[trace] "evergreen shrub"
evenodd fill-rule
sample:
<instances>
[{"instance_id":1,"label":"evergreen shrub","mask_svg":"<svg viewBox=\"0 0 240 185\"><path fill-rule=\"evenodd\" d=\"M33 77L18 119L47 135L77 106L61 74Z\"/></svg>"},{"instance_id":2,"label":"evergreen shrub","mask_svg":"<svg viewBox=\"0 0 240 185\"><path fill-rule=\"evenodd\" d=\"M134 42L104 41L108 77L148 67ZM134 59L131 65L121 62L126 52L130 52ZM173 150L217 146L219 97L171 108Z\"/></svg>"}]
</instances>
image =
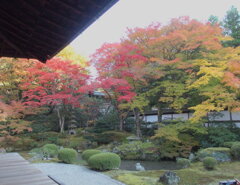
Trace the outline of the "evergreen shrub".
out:
<instances>
[{"instance_id":1,"label":"evergreen shrub","mask_svg":"<svg viewBox=\"0 0 240 185\"><path fill-rule=\"evenodd\" d=\"M90 157L88 161L89 166L93 169L102 171L115 169L120 167L121 159L117 154L108 152L110 153L102 153L96 154Z\"/></svg>"},{"instance_id":2,"label":"evergreen shrub","mask_svg":"<svg viewBox=\"0 0 240 185\"><path fill-rule=\"evenodd\" d=\"M215 158L211 157L207 157L203 159L203 163L204 167L208 170L212 170L215 169L215 168L217 164L217 160Z\"/></svg>"},{"instance_id":3,"label":"evergreen shrub","mask_svg":"<svg viewBox=\"0 0 240 185\"><path fill-rule=\"evenodd\" d=\"M181 165L181 168L185 168L189 167L191 162L190 161L189 159L183 158L177 158L177 163L180 167Z\"/></svg>"},{"instance_id":4,"label":"evergreen shrub","mask_svg":"<svg viewBox=\"0 0 240 185\"><path fill-rule=\"evenodd\" d=\"M240 158L240 143L236 143L232 145L231 150L231 154L232 154L234 158L239 160Z\"/></svg>"},{"instance_id":5,"label":"evergreen shrub","mask_svg":"<svg viewBox=\"0 0 240 185\"><path fill-rule=\"evenodd\" d=\"M50 157L56 157L58 154L59 147L57 145L53 144L46 144L42 147L43 153L44 153Z\"/></svg>"},{"instance_id":6,"label":"evergreen shrub","mask_svg":"<svg viewBox=\"0 0 240 185\"><path fill-rule=\"evenodd\" d=\"M82 159L86 160L87 162L89 158L94 155L97 154L101 153L101 151L100 150L92 149L88 149L90 150L85 150L82 154Z\"/></svg>"},{"instance_id":7,"label":"evergreen shrub","mask_svg":"<svg viewBox=\"0 0 240 185\"><path fill-rule=\"evenodd\" d=\"M72 162L73 164L75 160L76 162L77 157L77 153L76 150L69 148L63 148L65 149L61 149L58 154L58 159L63 162L66 163L71 164Z\"/></svg>"}]
</instances>

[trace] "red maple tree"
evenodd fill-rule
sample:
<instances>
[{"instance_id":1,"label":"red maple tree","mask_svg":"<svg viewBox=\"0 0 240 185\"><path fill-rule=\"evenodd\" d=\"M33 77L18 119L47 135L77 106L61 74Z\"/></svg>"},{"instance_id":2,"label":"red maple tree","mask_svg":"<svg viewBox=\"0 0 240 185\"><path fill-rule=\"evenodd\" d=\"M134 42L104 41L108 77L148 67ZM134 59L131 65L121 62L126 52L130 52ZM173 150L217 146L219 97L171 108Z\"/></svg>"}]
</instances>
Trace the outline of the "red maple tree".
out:
<instances>
[{"instance_id":1,"label":"red maple tree","mask_svg":"<svg viewBox=\"0 0 240 185\"><path fill-rule=\"evenodd\" d=\"M29 71L27 82L24 83L23 86L24 91L23 96L25 99L25 104L32 106L47 106L53 108L57 113L59 121L60 132L63 133L64 129L66 113L72 108L81 106L80 100L82 96L88 92L88 86L86 82L89 77L87 74L86 70L68 60L64 60L59 58L54 58L49 60L44 64L39 62L35 62L33 66L27 69L28 73Z\"/></svg>"}]
</instances>

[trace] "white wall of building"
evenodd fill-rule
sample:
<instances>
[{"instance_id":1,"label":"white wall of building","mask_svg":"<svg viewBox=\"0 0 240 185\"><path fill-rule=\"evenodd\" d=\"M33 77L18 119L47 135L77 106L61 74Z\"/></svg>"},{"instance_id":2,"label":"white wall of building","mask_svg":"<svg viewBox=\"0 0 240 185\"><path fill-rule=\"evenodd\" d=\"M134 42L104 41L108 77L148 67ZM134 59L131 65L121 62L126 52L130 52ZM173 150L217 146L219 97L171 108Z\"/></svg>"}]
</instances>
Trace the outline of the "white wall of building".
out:
<instances>
[{"instance_id":1,"label":"white wall of building","mask_svg":"<svg viewBox=\"0 0 240 185\"><path fill-rule=\"evenodd\" d=\"M208 119L211 121L231 121L230 112L228 111L221 111L216 113L214 112L208 113ZM176 114L176 113L174 114L164 114L162 115L162 119L163 121L170 120L182 120L184 121L189 119L192 115L192 113L182 113ZM145 115L144 117L144 121L147 122L157 122L158 120L158 116L156 115ZM240 112L232 112L232 121L239 121L240 119ZM239 125L240 127L240 122Z\"/></svg>"},{"instance_id":2,"label":"white wall of building","mask_svg":"<svg viewBox=\"0 0 240 185\"><path fill-rule=\"evenodd\" d=\"M177 114L173 114L173 119L187 120L188 120L188 113L181 113Z\"/></svg>"},{"instance_id":3,"label":"white wall of building","mask_svg":"<svg viewBox=\"0 0 240 185\"><path fill-rule=\"evenodd\" d=\"M240 120L240 112L232 112L232 120Z\"/></svg>"},{"instance_id":4,"label":"white wall of building","mask_svg":"<svg viewBox=\"0 0 240 185\"><path fill-rule=\"evenodd\" d=\"M145 122L157 122L158 120L158 116L156 115L148 115L146 116L145 117Z\"/></svg>"},{"instance_id":5,"label":"white wall of building","mask_svg":"<svg viewBox=\"0 0 240 185\"><path fill-rule=\"evenodd\" d=\"M210 121L230 121L230 112L228 111L223 111L219 112L214 113L216 112L214 112L208 113L208 117Z\"/></svg>"}]
</instances>

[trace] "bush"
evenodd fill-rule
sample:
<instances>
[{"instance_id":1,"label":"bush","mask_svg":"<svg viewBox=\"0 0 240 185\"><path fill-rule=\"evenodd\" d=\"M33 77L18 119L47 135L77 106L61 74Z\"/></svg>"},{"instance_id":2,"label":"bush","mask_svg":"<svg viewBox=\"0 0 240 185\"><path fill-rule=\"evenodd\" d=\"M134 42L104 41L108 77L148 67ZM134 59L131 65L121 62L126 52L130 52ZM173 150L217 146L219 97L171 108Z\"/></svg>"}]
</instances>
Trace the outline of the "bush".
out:
<instances>
[{"instance_id":1,"label":"bush","mask_svg":"<svg viewBox=\"0 0 240 185\"><path fill-rule=\"evenodd\" d=\"M203 142L202 140L202 147L215 147L224 146L222 145L226 142L236 141L237 139L237 134L234 133L231 128L227 128L222 126L218 127L212 127L208 128L208 133L205 137Z\"/></svg>"},{"instance_id":2,"label":"bush","mask_svg":"<svg viewBox=\"0 0 240 185\"><path fill-rule=\"evenodd\" d=\"M154 141L159 147L160 158L174 159L180 157L187 158L190 154L192 152L196 151L200 146L200 140L205 134L206 136L206 128L200 125L202 124L198 123L200 124L191 124L191 123L187 121L188 122L176 122L175 124L161 125L161 128L158 129L155 134L152 138Z\"/></svg>"},{"instance_id":3,"label":"bush","mask_svg":"<svg viewBox=\"0 0 240 185\"><path fill-rule=\"evenodd\" d=\"M42 147L43 151L44 154L50 157L56 157L58 153L58 151L59 149L57 145L53 144L47 144Z\"/></svg>"},{"instance_id":4,"label":"bush","mask_svg":"<svg viewBox=\"0 0 240 185\"><path fill-rule=\"evenodd\" d=\"M87 146L87 142L84 138L80 137L74 137L70 136L67 138L59 138L57 144L61 146L66 147L73 148L77 150L82 150L86 148Z\"/></svg>"},{"instance_id":5,"label":"bush","mask_svg":"<svg viewBox=\"0 0 240 185\"><path fill-rule=\"evenodd\" d=\"M17 151L26 150L30 150L38 146L38 143L33 140L34 139L26 138L22 138L18 140L11 146L13 146L15 151L16 151L19 150Z\"/></svg>"},{"instance_id":6,"label":"bush","mask_svg":"<svg viewBox=\"0 0 240 185\"><path fill-rule=\"evenodd\" d=\"M203 163L204 167L208 170L212 170L215 169L215 168L217 164L217 160L215 158L211 157L207 157L203 159Z\"/></svg>"},{"instance_id":7,"label":"bush","mask_svg":"<svg viewBox=\"0 0 240 185\"><path fill-rule=\"evenodd\" d=\"M42 154L42 148L33 148L33 149L29 151L29 154Z\"/></svg>"},{"instance_id":8,"label":"bush","mask_svg":"<svg viewBox=\"0 0 240 185\"><path fill-rule=\"evenodd\" d=\"M95 136L93 140L99 144L108 144L114 141L117 142L122 142L126 140L126 139L130 134L122 132L112 131L108 131L98 134L93 135Z\"/></svg>"},{"instance_id":9,"label":"bush","mask_svg":"<svg viewBox=\"0 0 240 185\"><path fill-rule=\"evenodd\" d=\"M77 158L77 154L76 150L68 148L63 148L65 149L61 149L58 154L58 159L63 162L66 163L70 164L74 162L74 160L75 162Z\"/></svg>"},{"instance_id":10,"label":"bush","mask_svg":"<svg viewBox=\"0 0 240 185\"><path fill-rule=\"evenodd\" d=\"M237 142L224 142L223 145L224 147L231 148L234 144L239 143L240 143L239 141L235 141Z\"/></svg>"},{"instance_id":11,"label":"bush","mask_svg":"<svg viewBox=\"0 0 240 185\"><path fill-rule=\"evenodd\" d=\"M30 150L38 146L38 143L33 140L33 139L25 137L26 138L21 138L13 136L6 136L1 138L0 147L6 148L7 152L18 151L23 151Z\"/></svg>"},{"instance_id":12,"label":"bush","mask_svg":"<svg viewBox=\"0 0 240 185\"><path fill-rule=\"evenodd\" d=\"M185 168L189 167L191 162L189 162L191 161L185 158L177 158L177 163L180 167L181 165L181 168Z\"/></svg>"},{"instance_id":13,"label":"bush","mask_svg":"<svg viewBox=\"0 0 240 185\"><path fill-rule=\"evenodd\" d=\"M104 115L104 116L99 118L96 122L94 126L92 131L95 133L100 133L111 130L116 130L114 129L118 126L119 122L119 119L117 113L118 112L113 111L109 112L110 113Z\"/></svg>"},{"instance_id":14,"label":"bush","mask_svg":"<svg viewBox=\"0 0 240 185\"><path fill-rule=\"evenodd\" d=\"M101 153L101 151L100 150L92 149L88 149L90 150L85 150L82 154L82 158L87 161L88 161L89 158L94 155L97 154Z\"/></svg>"},{"instance_id":15,"label":"bush","mask_svg":"<svg viewBox=\"0 0 240 185\"><path fill-rule=\"evenodd\" d=\"M216 159L218 161L223 162L230 161L231 159L230 149L229 148L221 147L210 147L212 148L207 148L199 151L197 154L197 158L201 161L206 157L212 157Z\"/></svg>"},{"instance_id":16,"label":"bush","mask_svg":"<svg viewBox=\"0 0 240 185\"><path fill-rule=\"evenodd\" d=\"M40 133L35 133L31 134L31 138L37 141L51 143L57 144L58 139L60 136L60 134L56 132L42 132Z\"/></svg>"},{"instance_id":17,"label":"bush","mask_svg":"<svg viewBox=\"0 0 240 185\"><path fill-rule=\"evenodd\" d=\"M118 146L113 149L113 152L119 154L122 159L131 160L158 160L159 158L159 153L157 152L158 148L152 142L148 142L134 141L136 142L126 143Z\"/></svg>"},{"instance_id":18,"label":"bush","mask_svg":"<svg viewBox=\"0 0 240 185\"><path fill-rule=\"evenodd\" d=\"M101 153L94 155L89 158L88 163L91 168L96 170L100 170L101 171L114 169L119 168L121 161L121 159L117 154L113 153Z\"/></svg>"},{"instance_id":19,"label":"bush","mask_svg":"<svg viewBox=\"0 0 240 185\"><path fill-rule=\"evenodd\" d=\"M234 146L231 147L231 153L235 159L240 159L240 143L236 143L232 145Z\"/></svg>"}]
</instances>

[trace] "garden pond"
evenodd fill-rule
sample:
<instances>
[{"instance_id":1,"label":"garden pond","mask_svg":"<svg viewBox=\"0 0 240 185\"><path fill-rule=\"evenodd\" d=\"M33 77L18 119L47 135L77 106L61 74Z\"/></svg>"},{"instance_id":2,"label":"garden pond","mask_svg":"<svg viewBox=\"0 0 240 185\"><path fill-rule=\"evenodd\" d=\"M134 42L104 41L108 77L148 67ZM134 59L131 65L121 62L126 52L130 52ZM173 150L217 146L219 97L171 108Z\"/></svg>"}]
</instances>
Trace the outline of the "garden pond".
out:
<instances>
[{"instance_id":1,"label":"garden pond","mask_svg":"<svg viewBox=\"0 0 240 185\"><path fill-rule=\"evenodd\" d=\"M122 160L121 163L120 169L124 170L135 171L136 171L136 163L140 163L145 169L146 170L176 170L180 169L180 167L176 162L172 161L145 161L127 160Z\"/></svg>"},{"instance_id":2,"label":"garden pond","mask_svg":"<svg viewBox=\"0 0 240 185\"><path fill-rule=\"evenodd\" d=\"M121 164L119 168L119 169L124 170L132 171L136 171L136 163L140 163L145 169L146 170L176 170L181 169L181 166L179 165L174 161L150 161L132 160L121 160ZM80 160L81 162L82 158L80 154L78 156L78 160Z\"/></svg>"}]
</instances>

